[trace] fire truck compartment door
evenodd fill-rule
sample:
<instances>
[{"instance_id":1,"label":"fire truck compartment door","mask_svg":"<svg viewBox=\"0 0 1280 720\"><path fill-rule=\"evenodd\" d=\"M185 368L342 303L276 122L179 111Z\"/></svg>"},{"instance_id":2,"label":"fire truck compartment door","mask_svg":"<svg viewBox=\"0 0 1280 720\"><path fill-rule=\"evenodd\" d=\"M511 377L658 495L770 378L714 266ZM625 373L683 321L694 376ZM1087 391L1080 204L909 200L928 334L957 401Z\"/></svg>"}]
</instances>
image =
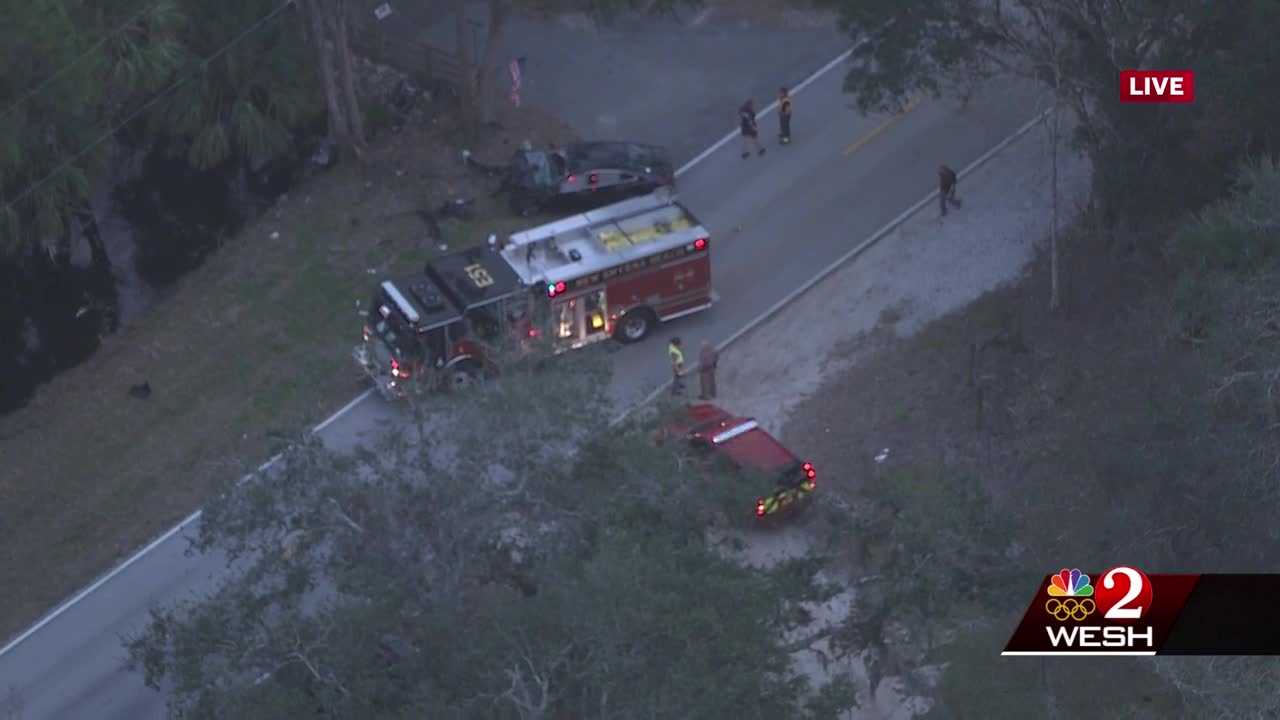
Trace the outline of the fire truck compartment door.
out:
<instances>
[{"instance_id":1,"label":"fire truck compartment door","mask_svg":"<svg viewBox=\"0 0 1280 720\"><path fill-rule=\"evenodd\" d=\"M556 340L578 346L597 339L608 334L610 330L608 318L607 291L602 288L579 296L552 303L553 325Z\"/></svg>"},{"instance_id":2,"label":"fire truck compartment door","mask_svg":"<svg viewBox=\"0 0 1280 720\"><path fill-rule=\"evenodd\" d=\"M552 307L552 319L554 336L557 341L571 342L576 340L581 334L581 320L579 314L580 303L575 297L555 302Z\"/></svg>"},{"instance_id":3,"label":"fire truck compartment door","mask_svg":"<svg viewBox=\"0 0 1280 720\"><path fill-rule=\"evenodd\" d=\"M584 295L581 299L584 339L594 339L598 336L608 334L609 330L607 298L606 290L602 288Z\"/></svg>"}]
</instances>

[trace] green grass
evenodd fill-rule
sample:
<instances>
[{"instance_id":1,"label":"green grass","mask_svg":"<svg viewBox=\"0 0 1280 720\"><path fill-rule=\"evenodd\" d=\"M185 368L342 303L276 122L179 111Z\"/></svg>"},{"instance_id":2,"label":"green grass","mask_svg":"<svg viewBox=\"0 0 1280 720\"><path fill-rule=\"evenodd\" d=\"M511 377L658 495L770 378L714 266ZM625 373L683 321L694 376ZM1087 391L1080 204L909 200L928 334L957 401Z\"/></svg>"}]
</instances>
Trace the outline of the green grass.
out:
<instances>
[{"instance_id":1,"label":"green grass","mask_svg":"<svg viewBox=\"0 0 1280 720\"><path fill-rule=\"evenodd\" d=\"M430 153L445 154L404 134L381 162L375 159L369 167L342 166L291 191L288 200L247 226L179 284L149 315L107 340L94 358L42 388L27 408L0 419L0 586L0 637L7 637L200 505L213 491L246 473L283 446L281 438L299 435L366 388L348 353L361 332L355 301L366 300L374 283L389 273L417 271L428 258L441 253L411 210L437 202L428 198L440 174L390 172L395 166L425 167ZM477 220L442 224L450 252L485 240L490 232L509 233L531 222L507 216L485 193L478 193ZM147 379L154 394L144 402L127 396L128 387Z\"/></svg>"}]
</instances>

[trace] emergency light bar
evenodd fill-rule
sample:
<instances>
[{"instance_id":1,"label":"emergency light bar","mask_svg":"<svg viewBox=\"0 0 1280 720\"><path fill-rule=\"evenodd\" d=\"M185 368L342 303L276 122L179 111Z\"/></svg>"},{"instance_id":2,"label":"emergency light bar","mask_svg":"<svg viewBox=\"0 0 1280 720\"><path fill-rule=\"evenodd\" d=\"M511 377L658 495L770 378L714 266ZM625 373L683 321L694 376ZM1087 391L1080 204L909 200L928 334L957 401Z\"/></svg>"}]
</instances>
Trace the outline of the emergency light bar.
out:
<instances>
[{"instance_id":1,"label":"emergency light bar","mask_svg":"<svg viewBox=\"0 0 1280 720\"><path fill-rule=\"evenodd\" d=\"M388 294L395 303L398 308L406 317L410 323L419 323L420 317L405 297L400 292L391 281L384 281L381 285L382 289Z\"/></svg>"},{"instance_id":2,"label":"emergency light bar","mask_svg":"<svg viewBox=\"0 0 1280 720\"><path fill-rule=\"evenodd\" d=\"M712 437L712 444L721 444L737 437L747 432L754 430L758 428L758 423L754 420L750 420L731 429L722 432Z\"/></svg>"}]
</instances>

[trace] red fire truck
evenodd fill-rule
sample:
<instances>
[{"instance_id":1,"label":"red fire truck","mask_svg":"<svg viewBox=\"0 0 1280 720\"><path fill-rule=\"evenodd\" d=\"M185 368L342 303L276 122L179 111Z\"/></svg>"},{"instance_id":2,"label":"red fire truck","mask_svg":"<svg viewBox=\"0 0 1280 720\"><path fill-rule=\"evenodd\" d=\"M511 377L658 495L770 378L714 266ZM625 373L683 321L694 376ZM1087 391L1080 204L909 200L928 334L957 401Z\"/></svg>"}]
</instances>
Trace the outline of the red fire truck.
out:
<instances>
[{"instance_id":1,"label":"red fire truck","mask_svg":"<svg viewBox=\"0 0 1280 720\"><path fill-rule=\"evenodd\" d=\"M515 234L502 244L501 255L526 286L543 289L553 341L562 349L575 348L611 337L628 344L645 338L657 324L710 308L713 302L709 233L690 211L667 193L658 192L584 213Z\"/></svg>"},{"instance_id":2,"label":"red fire truck","mask_svg":"<svg viewBox=\"0 0 1280 720\"><path fill-rule=\"evenodd\" d=\"M429 261L421 275L381 282L366 313L363 343L354 349L353 357L386 397L403 397L407 392L464 385L497 371L492 359L495 343L527 339L547 333L553 347L559 352L613 337L624 343L640 341L659 323L709 308L714 299L710 278L710 236L689 210L668 194L654 194L628 200L515 234L489 248L473 248Z\"/></svg>"}]
</instances>

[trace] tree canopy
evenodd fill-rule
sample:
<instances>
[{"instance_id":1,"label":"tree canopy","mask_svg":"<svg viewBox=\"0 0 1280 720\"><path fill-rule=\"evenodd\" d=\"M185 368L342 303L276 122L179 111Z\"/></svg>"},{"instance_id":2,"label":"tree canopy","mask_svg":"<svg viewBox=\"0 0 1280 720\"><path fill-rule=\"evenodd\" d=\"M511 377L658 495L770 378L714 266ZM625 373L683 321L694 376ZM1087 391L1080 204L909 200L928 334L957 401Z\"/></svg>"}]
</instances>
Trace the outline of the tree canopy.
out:
<instances>
[{"instance_id":1,"label":"tree canopy","mask_svg":"<svg viewBox=\"0 0 1280 720\"><path fill-rule=\"evenodd\" d=\"M67 246L74 215L84 212L91 186L108 155L110 132L140 97L158 88L174 70L179 48L174 36L182 20L175 3L168 0L131 8L132 15L105 12L94 2L70 6L51 0L11 5L0 31L0 153L0 244L9 252L26 247L39 247L52 253Z\"/></svg>"},{"instance_id":2,"label":"tree canopy","mask_svg":"<svg viewBox=\"0 0 1280 720\"><path fill-rule=\"evenodd\" d=\"M184 717L276 718L323 710L344 717L537 718L570 717L831 717L804 714L805 682L792 671L784 637L794 619L788 602L818 592L795 567L772 573L745 567L717 553L703 538L717 504L680 448L654 446L638 427L608 430L606 359L585 351L513 369L478 391L428 400L434 407L403 433L346 458L311 442L292 452L277 472L229 492L206 511L196 546L224 550L240 570L212 597L154 611L153 624L129 643L132 656L154 686L172 689L174 706Z\"/></svg>"},{"instance_id":3,"label":"tree canopy","mask_svg":"<svg viewBox=\"0 0 1280 720\"><path fill-rule=\"evenodd\" d=\"M1051 101L1070 107L1080 125L1079 145L1094 158L1104 196L1127 196L1134 206L1178 192L1193 202L1207 202L1224 189L1221 183L1203 181L1204 177L1222 178L1243 152L1275 152L1280 140L1274 125L1275 93L1260 92L1280 80L1274 37L1280 26L1280 8L1271 2L1207 3L1191 0L1168 2L1101 2L1097 0L904 0L817 0L838 14L842 27L859 43L844 84L862 110L897 109L910 95L965 91L994 76L1027 78L1045 86ZM1125 68L1191 68L1197 72L1197 102L1193 107L1123 106L1116 101L1118 72ZM1195 176L1198 182L1175 184L1178 176Z\"/></svg>"}]
</instances>

